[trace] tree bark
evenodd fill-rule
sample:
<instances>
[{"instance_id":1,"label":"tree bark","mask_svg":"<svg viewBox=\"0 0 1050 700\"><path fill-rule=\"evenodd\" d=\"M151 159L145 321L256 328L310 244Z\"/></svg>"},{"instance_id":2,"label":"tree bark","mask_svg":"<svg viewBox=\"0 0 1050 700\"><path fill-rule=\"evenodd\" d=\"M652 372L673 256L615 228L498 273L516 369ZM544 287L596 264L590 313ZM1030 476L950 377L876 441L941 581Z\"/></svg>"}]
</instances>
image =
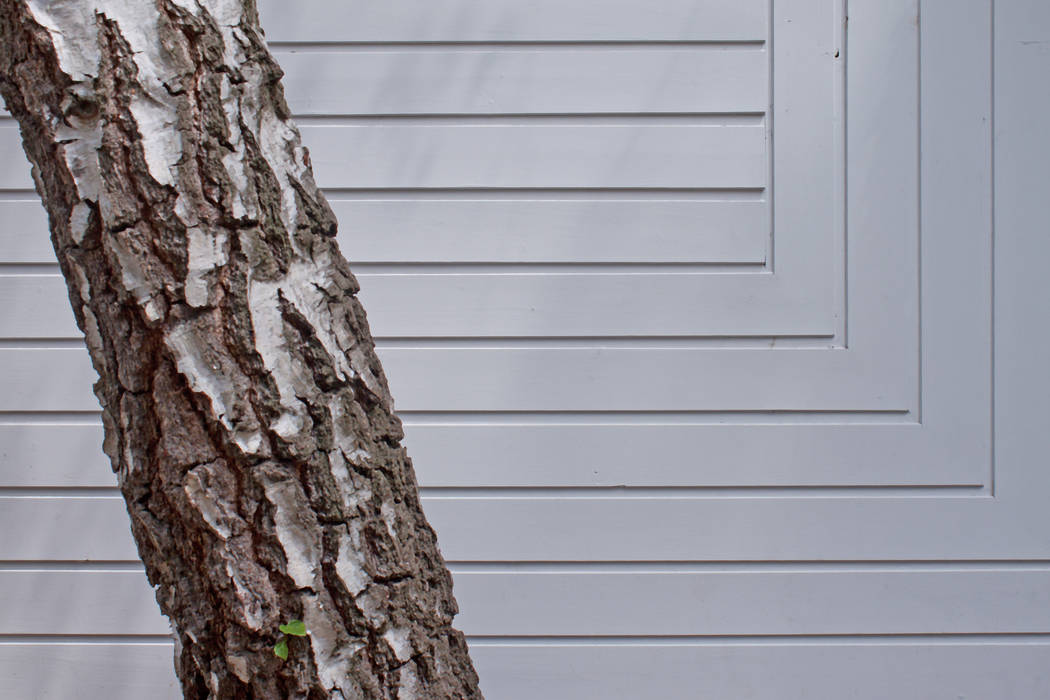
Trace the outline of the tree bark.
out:
<instances>
[{"instance_id":1,"label":"tree bark","mask_svg":"<svg viewBox=\"0 0 1050 700\"><path fill-rule=\"evenodd\" d=\"M176 669L186 698L481 698L464 638L451 624L457 610L451 580L421 509L415 478L351 272L334 241L336 220L317 187L279 84L282 73L266 49L253 0L0 0L0 91L19 122L38 191L49 213L51 234L75 314L100 377L95 389L102 408L107 451L127 504L132 531L161 608L171 619L176 643ZM279 625L295 618L305 621L307 637L290 637L287 661L274 656Z\"/></svg>"}]
</instances>

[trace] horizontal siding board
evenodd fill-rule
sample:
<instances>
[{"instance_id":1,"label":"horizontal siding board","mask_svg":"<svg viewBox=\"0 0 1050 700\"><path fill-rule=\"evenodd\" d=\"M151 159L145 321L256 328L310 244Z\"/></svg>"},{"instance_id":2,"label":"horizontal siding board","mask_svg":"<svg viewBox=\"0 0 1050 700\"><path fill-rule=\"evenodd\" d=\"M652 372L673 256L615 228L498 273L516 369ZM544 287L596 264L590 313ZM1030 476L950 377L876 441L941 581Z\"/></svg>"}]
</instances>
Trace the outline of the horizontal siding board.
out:
<instances>
[{"instance_id":1,"label":"horizontal siding board","mask_svg":"<svg viewBox=\"0 0 1050 700\"><path fill-rule=\"evenodd\" d=\"M522 114L675 113L765 112L769 103L768 56L764 50L727 50L720 48L692 47L642 50L552 50L548 48L508 51L488 51L476 49L333 51L278 51L275 56L286 75L284 82L288 103L295 115Z\"/></svg>"},{"instance_id":2,"label":"horizontal siding board","mask_svg":"<svg viewBox=\"0 0 1050 700\"><path fill-rule=\"evenodd\" d=\"M0 599L6 602L0 608L0 635L165 635L170 633L169 621L161 614L152 589L143 571L0 571Z\"/></svg>"},{"instance_id":3,"label":"horizontal siding board","mask_svg":"<svg viewBox=\"0 0 1050 700\"><path fill-rule=\"evenodd\" d=\"M540 424L510 420L508 424L485 424L484 416L458 425L455 421L433 424L415 422L412 415L405 416L406 446L413 458L418 480L423 487L704 487L981 485L987 476L987 461L964 443L952 450L933 443L921 424L854 424L774 424L774 416L752 417L753 424L727 425L725 416L710 417L710 423L663 423L658 415L597 421L553 415ZM117 481L101 448L102 426L42 424L0 425L0 488L79 487L113 487Z\"/></svg>"},{"instance_id":4,"label":"horizontal siding board","mask_svg":"<svg viewBox=\"0 0 1050 700\"><path fill-rule=\"evenodd\" d=\"M782 351L747 349L653 349L561 348L542 349L386 348L378 350L401 411L841 411L906 411L911 404L912 390L906 381L894 381L896 366L880 364L880 358L840 350L796 349ZM93 411L99 408L90 387L97 378L84 349L0 349L0 411ZM770 388L771 377L776 377L776 389Z\"/></svg>"},{"instance_id":5,"label":"horizontal siding board","mask_svg":"<svg viewBox=\"0 0 1050 700\"><path fill-rule=\"evenodd\" d=\"M546 199L492 198L419 199L408 195L369 199L340 199L338 193L329 197L340 224L339 245L352 264L373 262L504 263L764 263L769 239L769 209L765 201L634 199L624 193L622 201L565 194ZM56 259L47 230L47 215L37 200L0 202L0 263L51 263Z\"/></svg>"},{"instance_id":6,"label":"horizontal siding board","mask_svg":"<svg viewBox=\"0 0 1050 700\"><path fill-rule=\"evenodd\" d=\"M51 274L35 275L18 275L0 275L0 332L6 338L79 338L83 336L77 328L71 308L67 288L61 276Z\"/></svg>"},{"instance_id":7,"label":"horizontal siding board","mask_svg":"<svg viewBox=\"0 0 1050 700\"><path fill-rule=\"evenodd\" d=\"M4 692L7 697L20 700L145 700L182 700L183 696L174 672L174 651L171 643L106 643L70 639L52 643L26 642L22 640L0 642L0 676L4 682Z\"/></svg>"},{"instance_id":8,"label":"horizontal siding board","mask_svg":"<svg viewBox=\"0 0 1050 700\"><path fill-rule=\"evenodd\" d=\"M440 536L442 552L449 561L667 561L790 560L1024 559L1040 556L1050 549L1050 533L1004 517L1011 506L993 498L852 497L775 496L649 497L495 496L481 492L474 496L423 496L427 517ZM0 558L16 561L129 561L137 559L123 501L118 497L0 497Z\"/></svg>"},{"instance_id":9,"label":"horizontal siding board","mask_svg":"<svg viewBox=\"0 0 1050 700\"><path fill-rule=\"evenodd\" d=\"M427 517L440 535L444 556L453 561L525 560L529 561L850 560L1030 558L1050 550L1050 531L1033 531L1005 516L1011 507L989 498L870 498L859 491L855 497L773 496L648 497L632 498L558 497L493 497L483 493L475 497L424 498ZM959 530L960 521L973 529Z\"/></svg>"},{"instance_id":10,"label":"horizontal siding board","mask_svg":"<svg viewBox=\"0 0 1050 700\"><path fill-rule=\"evenodd\" d=\"M0 124L0 189L32 189L34 185L30 172L30 165L25 155L19 131L12 120L2 120Z\"/></svg>"},{"instance_id":11,"label":"horizontal siding board","mask_svg":"<svg viewBox=\"0 0 1050 700\"><path fill-rule=\"evenodd\" d=\"M456 625L470 636L710 636L745 635L956 634L1043 633L1050 629L1050 570L1023 571L991 569L982 571L859 571L586 573L454 572L455 593L461 609ZM0 571L0 598L11 603L0 608L0 634L47 635L161 635L169 633L168 621L160 613L143 571Z\"/></svg>"},{"instance_id":12,"label":"horizontal siding board","mask_svg":"<svg viewBox=\"0 0 1050 700\"><path fill-rule=\"evenodd\" d=\"M340 221L339 244L352 265L357 262L432 262L571 263L581 262L628 263L764 263L769 239L769 212L767 202L648 200L633 199L625 193L621 201L564 195L549 199L413 199L409 196L369 200L344 200L334 194L330 202Z\"/></svg>"},{"instance_id":13,"label":"horizontal siding board","mask_svg":"<svg viewBox=\"0 0 1050 700\"><path fill-rule=\"evenodd\" d=\"M628 0L533 0L526 4L515 0L399 0L383 2L332 3L328 0L303 0L292 5L280 0L260 1L260 18L269 40L283 42L486 42L535 41L706 41L763 40L766 36L766 0L665 0L657 7Z\"/></svg>"},{"instance_id":14,"label":"horizontal siding board","mask_svg":"<svg viewBox=\"0 0 1050 700\"><path fill-rule=\"evenodd\" d=\"M768 274L645 273L603 273L579 274L553 273L490 275L468 274L439 275L427 274L360 275L362 301L368 309L376 337L457 337L670 336L833 335L835 322L830 309L823 317L816 309L831 305Z\"/></svg>"},{"instance_id":15,"label":"horizontal siding board","mask_svg":"<svg viewBox=\"0 0 1050 700\"><path fill-rule=\"evenodd\" d=\"M318 184L324 187L357 188L632 188L762 188L766 182L765 129L762 125L540 125L518 124L455 125L380 125L302 126L303 142L309 147ZM0 189L33 187L15 126L0 126Z\"/></svg>"},{"instance_id":16,"label":"horizontal siding board","mask_svg":"<svg viewBox=\"0 0 1050 700\"><path fill-rule=\"evenodd\" d=\"M781 354L765 350L625 350L596 348L534 350L528 349L495 350L383 348L379 351L401 410L436 411L572 411L708 410L713 411L797 410L901 410L910 405L911 392L906 383L887 380L895 376L873 361L858 363L857 356L846 352L815 349L788 350ZM773 376L777 378L776 389L769 387Z\"/></svg>"},{"instance_id":17,"label":"horizontal siding board","mask_svg":"<svg viewBox=\"0 0 1050 700\"><path fill-rule=\"evenodd\" d=\"M482 691L492 700L579 700L583 699L632 700L648 697L672 700L697 697L739 700L889 700L954 700L965 699L1032 700L1050 695L1050 644L1007 640L956 644L857 642L848 644L811 641L804 644L698 644L689 642L590 644L492 642L472 639L470 650L481 680ZM0 643L0 671L8 697L41 700L142 700L177 700L181 697L172 668L173 649L169 644L103 644L71 640L66 643Z\"/></svg>"},{"instance_id":18,"label":"horizontal siding board","mask_svg":"<svg viewBox=\"0 0 1050 700\"><path fill-rule=\"evenodd\" d=\"M983 572L759 572L741 573L527 573L490 574L480 572L455 574L455 588L462 612L456 621L468 635L667 636L694 635L777 635L888 634L1043 633L1050 629L1050 572Z\"/></svg>"},{"instance_id":19,"label":"horizontal siding board","mask_svg":"<svg viewBox=\"0 0 1050 700\"><path fill-rule=\"evenodd\" d=\"M613 272L579 273L545 272L442 274L406 272L359 275L362 302L368 310L373 333L377 338L506 337L714 336L833 335L835 322L829 307L823 321L813 309L830 305L770 274L725 274L658 272L635 273ZM0 275L0 335L9 338L80 338L74 321L64 280L57 274Z\"/></svg>"},{"instance_id":20,"label":"horizontal siding board","mask_svg":"<svg viewBox=\"0 0 1050 700\"><path fill-rule=\"evenodd\" d=\"M643 49L530 47L513 50L447 46L429 49L396 47L349 52L328 47L278 49L273 52L283 71L286 98L294 116L395 115L593 114L674 113L764 113L769 105L768 54L762 47L729 50L723 46L662 47L658 44Z\"/></svg>"},{"instance_id":21,"label":"horizontal siding board","mask_svg":"<svg viewBox=\"0 0 1050 700\"><path fill-rule=\"evenodd\" d=\"M975 698L1005 700L1033 700L1050 692L1050 646L1005 643L1001 645L933 646L902 644L894 646L810 644L802 646L753 646L668 644L657 645L599 645L471 646L471 652L477 663L485 696L501 700L576 700L588 697L609 700L720 698L728 700L953 700Z\"/></svg>"},{"instance_id":22,"label":"horizontal siding board","mask_svg":"<svg viewBox=\"0 0 1050 700\"><path fill-rule=\"evenodd\" d=\"M117 561L138 560L138 555L131 535L127 511L120 497L54 498L0 497L0 560L7 561L85 560L98 561Z\"/></svg>"},{"instance_id":23,"label":"horizontal siding board","mask_svg":"<svg viewBox=\"0 0 1050 700\"><path fill-rule=\"evenodd\" d=\"M33 195L27 195L27 199L11 200L0 200L0 250L0 263L39 263L55 261L55 254L50 239L47 214L40 201ZM29 167L27 162L24 167Z\"/></svg>"},{"instance_id":24,"label":"horizontal siding board","mask_svg":"<svg viewBox=\"0 0 1050 700\"><path fill-rule=\"evenodd\" d=\"M116 485L116 478L102 449L102 429L100 425L36 425L16 424L12 425L0 425L0 488L49 487L112 487Z\"/></svg>"},{"instance_id":25,"label":"horizontal siding board","mask_svg":"<svg viewBox=\"0 0 1050 700\"><path fill-rule=\"evenodd\" d=\"M760 188L766 184L765 131L764 126L660 125L485 125L400 125L312 126L302 127L303 140L310 150L317 182L324 187L371 188L631 188Z\"/></svg>"},{"instance_id":26,"label":"horizontal siding board","mask_svg":"<svg viewBox=\"0 0 1050 700\"><path fill-rule=\"evenodd\" d=\"M0 333L7 338L78 338L83 336L76 326L64 280L58 275L0 275Z\"/></svg>"},{"instance_id":27,"label":"horizontal siding board","mask_svg":"<svg viewBox=\"0 0 1050 700\"><path fill-rule=\"evenodd\" d=\"M0 357L14 363L6 367L0 365L0 412L37 411L99 411L99 404L91 389L98 376L91 364L87 350L79 349L17 350L0 350Z\"/></svg>"},{"instance_id":28,"label":"horizontal siding board","mask_svg":"<svg viewBox=\"0 0 1050 700\"><path fill-rule=\"evenodd\" d=\"M545 425L417 425L408 417L405 443L412 456L421 485L432 487L614 487L618 486L651 487L981 485L987 478L987 459L966 449L946 450L932 442L918 424L878 425L775 425L773 417L755 417L751 425L718 424L724 417L711 417L711 424L675 425L637 425L624 421L613 425L559 424L556 416Z\"/></svg>"}]
</instances>

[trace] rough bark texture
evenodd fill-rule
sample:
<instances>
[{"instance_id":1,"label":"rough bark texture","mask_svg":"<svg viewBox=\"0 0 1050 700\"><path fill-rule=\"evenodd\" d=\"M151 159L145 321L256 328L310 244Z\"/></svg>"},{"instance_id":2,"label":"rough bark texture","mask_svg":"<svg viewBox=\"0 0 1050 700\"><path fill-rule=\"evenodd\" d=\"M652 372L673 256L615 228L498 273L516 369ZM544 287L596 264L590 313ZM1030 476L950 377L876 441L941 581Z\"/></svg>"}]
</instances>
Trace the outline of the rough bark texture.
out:
<instances>
[{"instance_id":1,"label":"rough bark texture","mask_svg":"<svg viewBox=\"0 0 1050 700\"><path fill-rule=\"evenodd\" d=\"M173 620L177 669L186 698L481 698L463 636L451 626L456 609L449 575L422 512L411 463L400 444L402 433L350 271L334 242L336 222L314 180L279 86L280 71L265 48L253 0L0 0L0 91L18 121L76 316L101 379L95 389L103 410L106 447L127 503L133 533L161 608ZM304 619L309 636L290 640L290 657L282 662L272 651L282 621Z\"/></svg>"}]
</instances>

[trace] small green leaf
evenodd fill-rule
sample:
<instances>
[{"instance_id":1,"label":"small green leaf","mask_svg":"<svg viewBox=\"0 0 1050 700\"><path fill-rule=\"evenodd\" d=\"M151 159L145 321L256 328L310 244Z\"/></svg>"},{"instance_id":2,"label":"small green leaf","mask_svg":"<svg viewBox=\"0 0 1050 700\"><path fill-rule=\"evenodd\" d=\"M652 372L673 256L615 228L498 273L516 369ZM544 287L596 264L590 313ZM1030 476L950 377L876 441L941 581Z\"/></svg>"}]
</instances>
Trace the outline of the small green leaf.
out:
<instances>
[{"instance_id":1,"label":"small green leaf","mask_svg":"<svg viewBox=\"0 0 1050 700\"><path fill-rule=\"evenodd\" d=\"M303 637L307 634L305 625L302 621L293 619L286 624L279 625L279 629L282 633L293 636Z\"/></svg>"},{"instance_id":2,"label":"small green leaf","mask_svg":"<svg viewBox=\"0 0 1050 700\"><path fill-rule=\"evenodd\" d=\"M286 638L282 637L275 645L273 649L275 655L283 660L288 659L288 647Z\"/></svg>"}]
</instances>

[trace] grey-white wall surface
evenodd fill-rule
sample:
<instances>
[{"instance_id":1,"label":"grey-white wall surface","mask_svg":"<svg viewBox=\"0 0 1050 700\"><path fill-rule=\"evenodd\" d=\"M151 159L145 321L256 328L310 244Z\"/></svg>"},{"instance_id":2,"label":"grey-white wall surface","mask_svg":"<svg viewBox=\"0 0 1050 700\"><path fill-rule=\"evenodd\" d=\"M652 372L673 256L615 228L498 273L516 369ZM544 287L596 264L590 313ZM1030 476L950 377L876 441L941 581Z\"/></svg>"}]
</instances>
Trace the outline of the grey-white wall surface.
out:
<instances>
[{"instance_id":1,"label":"grey-white wall surface","mask_svg":"<svg viewBox=\"0 0 1050 700\"><path fill-rule=\"evenodd\" d=\"M465 629L489 700L604 700L646 698L733 700L1038 700L1050 697L1050 322L1050 174L1050 2L1041 0L824 0L263 0L263 19L318 176L341 220L340 245L357 272L423 488L425 505L453 571ZM71 314L12 120L0 126L0 686L9 698L159 699L176 697L167 630L136 559L121 500L102 450L91 368Z\"/></svg>"}]
</instances>

